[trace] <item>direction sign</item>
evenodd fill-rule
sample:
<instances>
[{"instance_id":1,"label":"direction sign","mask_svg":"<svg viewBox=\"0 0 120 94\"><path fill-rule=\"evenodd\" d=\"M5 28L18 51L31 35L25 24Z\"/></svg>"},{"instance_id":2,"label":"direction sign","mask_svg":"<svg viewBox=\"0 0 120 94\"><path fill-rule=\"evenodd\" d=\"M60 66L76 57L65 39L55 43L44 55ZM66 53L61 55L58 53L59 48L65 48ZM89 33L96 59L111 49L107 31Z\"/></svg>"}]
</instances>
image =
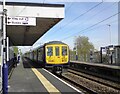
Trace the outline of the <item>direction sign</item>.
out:
<instances>
[{"instance_id":1,"label":"direction sign","mask_svg":"<svg viewBox=\"0 0 120 94\"><path fill-rule=\"evenodd\" d=\"M36 18L32 17L7 17L7 25L17 25L30 26L36 26Z\"/></svg>"}]
</instances>

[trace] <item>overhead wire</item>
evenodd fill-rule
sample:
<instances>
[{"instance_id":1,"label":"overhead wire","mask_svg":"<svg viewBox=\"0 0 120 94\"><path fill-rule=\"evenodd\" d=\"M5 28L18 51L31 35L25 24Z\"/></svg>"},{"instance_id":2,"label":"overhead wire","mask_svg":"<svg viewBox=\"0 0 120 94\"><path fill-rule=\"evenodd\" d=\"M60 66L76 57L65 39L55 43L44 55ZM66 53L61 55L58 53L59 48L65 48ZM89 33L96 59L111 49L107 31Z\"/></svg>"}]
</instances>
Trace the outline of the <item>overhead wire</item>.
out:
<instances>
[{"instance_id":1,"label":"overhead wire","mask_svg":"<svg viewBox=\"0 0 120 94\"><path fill-rule=\"evenodd\" d=\"M43 0L43 5L45 2L45 0Z\"/></svg>"},{"instance_id":2,"label":"overhead wire","mask_svg":"<svg viewBox=\"0 0 120 94\"><path fill-rule=\"evenodd\" d=\"M90 31L83 32L81 32L81 34L91 31L95 31L94 30L102 27L106 25L101 25L99 26L98 26L89 30ZM118 20L114 20L108 23L109 24L110 24L118 22ZM76 36L71 36L74 37ZM119 17L119 19L120 19L120 18ZM44 42L43 43L44 45Z\"/></svg>"},{"instance_id":3,"label":"overhead wire","mask_svg":"<svg viewBox=\"0 0 120 94\"><path fill-rule=\"evenodd\" d=\"M97 29L106 25L102 25L91 29L90 30L85 32L81 32L80 34L86 33L92 30ZM110 24L115 23L119 20L114 20L114 21L107 23Z\"/></svg>"},{"instance_id":4,"label":"overhead wire","mask_svg":"<svg viewBox=\"0 0 120 94\"><path fill-rule=\"evenodd\" d=\"M61 30L72 23L79 18L83 16L97 7L103 3L103 1L99 3L89 9L83 13L76 17L72 20L70 21L66 24L62 26L62 29L61 27L56 30L56 32L54 32L54 36L55 34L55 33Z\"/></svg>"},{"instance_id":5,"label":"overhead wire","mask_svg":"<svg viewBox=\"0 0 120 94\"><path fill-rule=\"evenodd\" d=\"M104 2L101 2L91 8L89 9L85 12L81 14L72 20L67 24L65 24L62 28L66 27L67 26L82 16L86 14L97 7L98 6L102 4Z\"/></svg>"},{"instance_id":6,"label":"overhead wire","mask_svg":"<svg viewBox=\"0 0 120 94\"><path fill-rule=\"evenodd\" d=\"M27 7L26 5L16 16L19 16Z\"/></svg>"},{"instance_id":7,"label":"overhead wire","mask_svg":"<svg viewBox=\"0 0 120 94\"><path fill-rule=\"evenodd\" d=\"M94 18L95 16L98 15L100 12L104 11L116 4L116 2L113 3L112 5L110 5L110 6L101 10L94 15L93 15L87 19L87 22L88 22L92 20L92 18ZM77 26L80 26L80 24L78 22L77 25L74 26L74 27L71 29L70 27L70 30L75 29ZM66 31L66 33L64 33L64 35L69 32L69 30ZM82 23L82 25L85 24L85 22L79 22ZM91 19L90 18L91 18ZM89 19L90 19L90 20ZM89 21L88 20L89 20Z\"/></svg>"},{"instance_id":8,"label":"overhead wire","mask_svg":"<svg viewBox=\"0 0 120 94\"><path fill-rule=\"evenodd\" d=\"M119 14L120 12L116 13L115 14L108 17L101 21L100 21L93 25L88 27L87 28L73 34L65 38L61 39L62 40L60 41L65 40L69 38L74 35L79 34L77 33L83 32L99 24L115 16Z\"/></svg>"},{"instance_id":9,"label":"overhead wire","mask_svg":"<svg viewBox=\"0 0 120 94\"><path fill-rule=\"evenodd\" d=\"M73 3L71 3L69 7L66 9L66 14L71 7L72 7Z\"/></svg>"}]
</instances>

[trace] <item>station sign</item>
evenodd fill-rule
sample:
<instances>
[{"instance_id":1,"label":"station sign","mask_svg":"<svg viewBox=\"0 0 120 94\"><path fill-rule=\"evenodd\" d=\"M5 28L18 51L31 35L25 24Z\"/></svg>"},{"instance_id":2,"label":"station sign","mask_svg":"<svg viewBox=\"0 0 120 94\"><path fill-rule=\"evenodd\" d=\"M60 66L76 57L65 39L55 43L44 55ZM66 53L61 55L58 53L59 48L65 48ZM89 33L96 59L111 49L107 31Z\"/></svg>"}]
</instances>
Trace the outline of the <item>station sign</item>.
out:
<instances>
[{"instance_id":1,"label":"station sign","mask_svg":"<svg viewBox=\"0 0 120 94\"><path fill-rule=\"evenodd\" d=\"M7 17L7 25L17 25L30 26L36 26L36 18L34 17Z\"/></svg>"}]
</instances>

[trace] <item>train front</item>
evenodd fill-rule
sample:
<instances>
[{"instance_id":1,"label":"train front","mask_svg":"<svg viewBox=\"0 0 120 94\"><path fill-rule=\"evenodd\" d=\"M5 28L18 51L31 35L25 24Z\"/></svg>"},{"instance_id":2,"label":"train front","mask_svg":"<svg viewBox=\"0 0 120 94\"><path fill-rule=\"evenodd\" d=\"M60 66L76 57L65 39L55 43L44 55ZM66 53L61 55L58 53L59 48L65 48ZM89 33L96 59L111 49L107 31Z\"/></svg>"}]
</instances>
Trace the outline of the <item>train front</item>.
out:
<instances>
[{"instance_id":1,"label":"train front","mask_svg":"<svg viewBox=\"0 0 120 94\"><path fill-rule=\"evenodd\" d=\"M52 66L52 72L59 74L61 74L66 71L69 64L69 49L68 45L67 45L63 43L52 43L54 44L50 43L52 44L47 44L45 47L45 55L46 59L45 57L46 62L46 66Z\"/></svg>"}]
</instances>

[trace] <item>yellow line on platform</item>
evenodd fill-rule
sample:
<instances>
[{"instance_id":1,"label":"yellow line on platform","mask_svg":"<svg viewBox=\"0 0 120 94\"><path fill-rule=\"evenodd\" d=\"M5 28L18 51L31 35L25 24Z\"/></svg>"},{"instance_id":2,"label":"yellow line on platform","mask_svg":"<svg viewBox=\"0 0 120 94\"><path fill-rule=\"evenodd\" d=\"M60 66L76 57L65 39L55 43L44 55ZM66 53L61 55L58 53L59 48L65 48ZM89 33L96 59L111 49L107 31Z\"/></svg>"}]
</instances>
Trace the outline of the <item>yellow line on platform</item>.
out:
<instances>
[{"instance_id":1,"label":"yellow line on platform","mask_svg":"<svg viewBox=\"0 0 120 94\"><path fill-rule=\"evenodd\" d=\"M37 70L38 69L32 68L32 70L36 75L41 82L47 90L49 93L53 93L56 92L60 94L61 94L59 90L57 88L56 90L56 86L55 88L43 75Z\"/></svg>"}]
</instances>

